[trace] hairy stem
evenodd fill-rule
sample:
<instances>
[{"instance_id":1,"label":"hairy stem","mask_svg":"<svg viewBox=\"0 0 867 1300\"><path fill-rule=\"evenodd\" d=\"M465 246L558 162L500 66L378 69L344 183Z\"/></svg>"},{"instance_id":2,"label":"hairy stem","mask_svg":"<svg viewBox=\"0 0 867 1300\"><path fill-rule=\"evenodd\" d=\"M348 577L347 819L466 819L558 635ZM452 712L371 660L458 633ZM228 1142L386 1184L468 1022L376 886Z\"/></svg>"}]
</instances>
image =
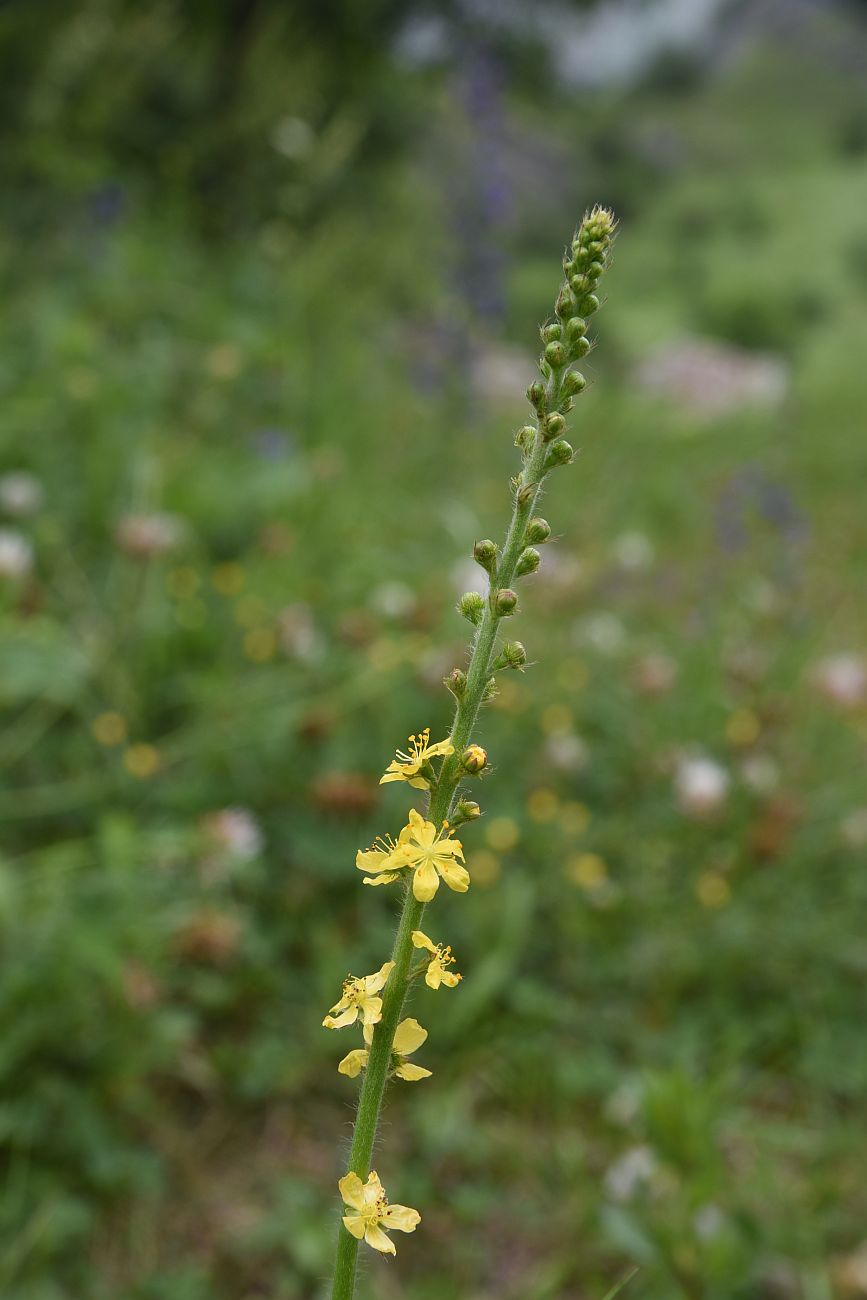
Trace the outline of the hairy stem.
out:
<instances>
[{"instance_id":1,"label":"hairy stem","mask_svg":"<svg viewBox=\"0 0 867 1300\"><path fill-rule=\"evenodd\" d=\"M555 464L568 464L573 449L560 436L574 395L585 387L584 377L568 368L571 361L588 353L585 317L596 311L600 302L593 291L603 271L614 228L612 213L598 208L586 215L563 262L566 279L555 306L556 320L543 329L544 352L539 367L545 381L532 384L527 395L537 415L536 426L521 429L518 440L524 455L523 470L514 485L512 516L477 625L466 675L456 672L448 683L458 699L451 735L452 752L443 759L438 778L433 777L427 818L438 827L450 818L460 782L466 773L462 762L481 706L487 697L500 619L515 608L515 597L511 589L515 577L532 570L518 565L526 546L529 526L544 477ZM382 1013L374 1034L361 1087L348 1168L364 1181L369 1172L385 1087L392 1067L394 1039L407 996L413 955L412 932L419 928L426 905L414 897L411 884L407 884L392 954L394 965L383 995ZM353 1300L359 1241L340 1225L331 1300ZM493 568L493 544L483 543L487 557L479 562Z\"/></svg>"},{"instance_id":2,"label":"hairy stem","mask_svg":"<svg viewBox=\"0 0 867 1300\"><path fill-rule=\"evenodd\" d=\"M391 957L395 964L383 996L382 1016L374 1035L361 1088L348 1165L363 1181L369 1171L385 1087L391 1062L394 1035L404 1007L413 952L412 931L420 927L425 904L416 900L408 884ZM451 735L454 751L445 761L437 784L432 792L428 817L437 826L449 816L461 777L460 757L469 740L488 681L500 619L495 612L493 599L488 600L473 644L464 695L458 703ZM524 542L524 536L538 495L546 449L540 434L514 496L513 512L494 580L491 593L510 586ZM352 1300L359 1242L340 1225L331 1300Z\"/></svg>"}]
</instances>

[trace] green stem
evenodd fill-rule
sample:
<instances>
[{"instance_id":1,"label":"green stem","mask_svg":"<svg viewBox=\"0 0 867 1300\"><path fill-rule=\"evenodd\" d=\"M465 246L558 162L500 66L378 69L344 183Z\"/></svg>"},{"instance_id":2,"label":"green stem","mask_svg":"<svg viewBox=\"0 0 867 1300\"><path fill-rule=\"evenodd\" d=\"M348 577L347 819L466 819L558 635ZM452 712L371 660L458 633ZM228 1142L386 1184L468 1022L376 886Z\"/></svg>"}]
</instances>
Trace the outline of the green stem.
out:
<instances>
[{"instance_id":1,"label":"green stem","mask_svg":"<svg viewBox=\"0 0 867 1300\"><path fill-rule=\"evenodd\" d=\"M510 587L543 476L546 445L539 433L515 494L513 513L487 603L474 641L464 694L458 703L451 735L454 752L445 760L431 798L428 817L437 826L449 816L462 773L461 754L468 744L489 677L499 622L494 606L495 591ZM413 951L412 930L419 929L425 905L416 900L408 884L392 954L395 965L383 995L382 1017L376 1028L361 1088L348 1165L363 1181L369 1172L385 1087L391 1063L393 1038L406 1000ZM354 1290L359 1242L340 1223L331 1300L351 1300Z\"/></svg>"}]
</instances>

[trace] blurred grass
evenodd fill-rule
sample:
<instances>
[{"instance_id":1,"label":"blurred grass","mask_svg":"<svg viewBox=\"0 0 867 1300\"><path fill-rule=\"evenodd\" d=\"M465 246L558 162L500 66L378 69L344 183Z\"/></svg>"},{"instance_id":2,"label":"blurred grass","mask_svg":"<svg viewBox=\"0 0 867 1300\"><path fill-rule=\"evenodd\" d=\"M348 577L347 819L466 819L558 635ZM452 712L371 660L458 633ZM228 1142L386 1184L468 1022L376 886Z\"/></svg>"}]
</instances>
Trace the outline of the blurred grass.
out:
<instances>
[{"instance_id":1,"label":"blurred grass","mask_svg":"<svg viewBox=\"0 0 867 1300\"><path fill-rule=\"evenodd\" d=\"M8 289L0 322L2 468L35 475L45 502L29 519L5 521L33 543L34 572L3 584L1 791L0 1141L4 1159L0 1293L12 1300L131 1296L138 1300L321 1295L330 1257L334 1185L354 1095L319 1024L343 973L377 964L390 940L394 899L358 891L352 855L377 832L398 829L405 805L375 784L394 745L425 722L443 734L450 712L439 679L463 654L455 567L504 517L524 375L483 394L453 358L489 348L449 275L448 204L426 154L381 178L375 209L345 207L306 230L280 219L247 238L204 244L181 215L140 208L106 225L80 205L24 254L9 235L0 245ZM840 827L863 804L864 708L834 709L811 679L824 654L864 650L865 521L855 485L863 476L865 155L838 147L846 90L826 74L819 99L800 95L801 68L769 54L680 98L646 87L635 102L555 110L549 130L579 151L595 133L673 132L682 161L629 199L588 392L578 411L579 464L554 482L544 509L559 537L514 626L535 664L525 679L508 679L482 730L496 769L479 787L486 819L466 835L474 889L439 904L430 933L453 942L465 980L456 994L418 1002L435 1083L391 1095L380 1172L426 1220L401 1249L400 1274L368 1264L362 1295L597 1297L637 1264L629 1299L859 1296L848 1260L864 1236L863 871ZM702 419L637 387L634 363L692 333L782 354L793 376L783 405ZM577 212L556 206L544 231L515 229L504 279L505 340L529 354L557 280L556 254ZM672 787L680 754L708 753L732 778L728 799L712 821L685 818ZM158 512L180 522L165 551L145 558L116 541L119 522ZM248 808L263 838L250 852L215 838L213 813ZM639 685L648 654L675 666L676 681L655 695ZM768 483L789 504L783 518L761 505ZM773 780L750 781L756 757Z\"/></svg>"}]
</instances>

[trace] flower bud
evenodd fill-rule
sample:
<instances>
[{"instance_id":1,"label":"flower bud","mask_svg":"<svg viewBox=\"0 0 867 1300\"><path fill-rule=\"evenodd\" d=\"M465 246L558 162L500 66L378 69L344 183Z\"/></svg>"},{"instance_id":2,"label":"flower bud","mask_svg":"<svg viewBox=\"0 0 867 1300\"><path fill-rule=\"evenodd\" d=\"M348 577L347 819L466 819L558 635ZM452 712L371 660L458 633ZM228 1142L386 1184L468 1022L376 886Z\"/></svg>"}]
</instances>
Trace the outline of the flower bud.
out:
<instances>
[{"instance_id":1,"label":"flower bud","mask_svg":"<svg viewBox=\"0 0 867 1300\"><path fill-rule=\"evenodd\" d=\"M587 329L587 325L583 318L575 316L568 320L566 328L566 337L569 342L573 343L585 334Z\"/></svg>"},{"instance_id":2,"label":"flower bud","mask_svg":"<svg viewBox=\"0 0 867 1300\"><path fill-rule=\"evenodd\" d=\"M450 819L450 824L453 828L466 822L478 819L481 815L481 810L479 804L474 801L461 799L456 806L454 813Z\"/></svg>"},{"instance_id":3,"label":"flower bud","mask_svg":"<svg viewBox=\"0 0 867 1300\"><path fill-rule=\"evenodd\" d=\"M462 595L458 603L458 609L461 615L475 626L480 622L484 609L484 598L478 592L468 591Z\"/></svg>"},{"instance_id":4,"label":"flower bud","mask_svg":"<svg viewBox=\"0 0 867 1300\"><path fill-rule=\"evenodd\" d=\"M549 441L556 437L564 431L566 426L565 418L560 413L553 413L545 418L543 429L543 436L546 441Z\"/></svg>"},{"instance_id":5,"label":"flower bud","mask_svg":"<svg viewBox=\"0 0 867 1300\"><path fill-rule=\"evenodd\" d=\"M545 361L552 367L557 368L561 367L565 364L566 358L566 353L562 343L558 341L547 343L544 354Z\"/></svg>"},{"instance_id":6,"label":"flower bud","mask_svg":"<svg viewBox=\"0 0 867 1300\"><path fill-rule=\"evenodd\" d=\"M562 391L569 396L576 395L581 392L586 386L586 380L583 374L579 371L575 370L571 370L563 377L562 386Z\"/></svg>"},{"instance_id":7,"label":"flower bud","mask_svg":"<svg viewBox=\"0 0 867 1300\"><path fill-rule=\"evenodd\" d=\"M497 548L494 542L489 539L484 539L476 542L473 551L473 557L480 566L489 574L493 573L496 566L497 554Z\"/></svg>"},{"instance_id":8,"label":"flower bud","mask_svg":"<svg viewBox=\"0 0 867 1300\"><path fill-rule=\"evenodd\" d=\"M516 500L518 507L523 508L533 497L538 487L538 483L528 483L520 487L516 494Z\"/></svg>"},{"instance_id":9,"label":"flower bud","mask_svg":"<svg viewBox=\"0 0 867 1300\"><path fill-rule=\"evenodd\" d=\"M527 425L523 425L517 432L515 436L515 445L525 452L529 452L535 441L537 430L535 426Z\"/></svg>"},{"instance_id":10,"label":"flower bud","mask_svg":"<svg viewBox=\"0 0 867 1300\"><path fill-rule=\"evenodd\" d=\"M444 684L457 700L461 699L465 693L467 683L466 674L456 666L450 674L443 679Z\"/></svg>"},{"instance_id":11,"label":"flower bud","mask_svg":"<svg viewBox=\"0 0 867 1300\"><path fill-rule=\"evenodd\" d=\"M537 380L528 387L527 392L527 398L538 414L544 413L547 403L545 386L542 382Z\"/></svg>"},{"instance_id":12,"label":"flower bud","mask_svg":"<svg viewBox=\"0 0 867 1300\"><path fill-rule=\"evenodd\" d=\"M594 239L586 245L587 250L595 257L604 252L605 246L603 242L598 239Z\"/></svg>"},{"instance_id":13,"label":"flower bud","mask_svg":"<svg viewBox=\"0 0 867 1300\"><path fill-rule=\"evenodd\" d=\"M522 643L518 641L505 642L493 666L495 670L508 669L523 670L527 662L527 653Z\"/></svg>"},{"instance_id":14,"label":"flower bud","mask_svg":"<svg viewBox=\"0 0 867 1300\"><path fill-rule=\"evenodd\" d=\"M540 552L532 547L527 547L520 555L517 562L515 572L518 577L526 576L536 571L539 567L541 560Z\"/></svg>"},{"instance_id":15,"label":"flower bud","mask_svg":"<svg viewBox=\"0 0 867 1300\"><path fill-rule=\"evenodd\" d=\"M574 454L572 446L564 439L559 439L550 445L546 458L544 466L546 470L556 466L569 464L573 458Z\"/></svg>"},{"instance_id":16,"label":"flower bud","mask_svg":"<svg viewBox=\"0 0 867 1300\"><path fill-rule=\"evenodd\" d=\"M547 521L541 517L535 517L529 521L525 535L525 541L532 544L539 545L548 541L551 535L551 528Z\"/></svg>"},{"instance_id":17,"label":"flower bud","mask_svg":"<svg viewBox=\"0 0 867 1300\"><path fill-rule=\"evenodd\" d=\"M481 772L487 764L487 753L484 748L474 742L465 749L461 757L461 763L464 771L471 775L475 775Z\"/></svg>"},{"instance_id":18,"label":"flower bud","mask_svg":"<svg viewBox=\"0 0 867 1300\"><path fill-rule=\"evenodd\" d=\"M588 337L585 335L575 340L572 346L572 355L580 359L587 355L591 348L591 343Z\"/></svg>"},{"instance_id":19,"label":"flower bud","mask_svg":"<svg viewBox=\"0 0 867 1300\"><path fill-rule=\"evenodd\" d=\"M605 268L603 263L600 261L593 261L587 268L586 274L591 278L595 280L599 279L603 273Z\"/></svg>"},{"instance_id":20,"label":"flower bud","mask_svg":"<svg viewBox=\"0 0 867 1300\"><path fill-rule=\"evenodd\" d=\"M565 285L560 290L555 306L555 313L561 320L571 318L575 313L577 309L577 301L575 296L569 287Z\"/></svg>"},{"instance_id":21,"label":"flower bud","mask_svg":"<svg viewBox=\"0 0 867 1300\"><path fill-rule=\"evenodd\" d=\"M581 299L580 307L585 316L591 315L599 309L600 303L599 299L594 293L590 293Z\"/></svg>"},{"instance_id":22,"label":"flower bud","mask_svg":"<svg viewBox=\"0 0 867 1300\"><path fill-rule=\"evenodd\" d=\"M552 323L545 326L542 332L542 339L546 344L552 342L558 341L561 337L561 326L557 323Z\"/></svg>"},{"instance_id":23,"label":"flower bud","mask_svg":"<svg viewBox=\"0 0 867 1300\"><path fill-rule=\"evenodd\" d=\"M494 610L497 615L501 617L510 615L514 613L518 602L517 594L512 590L507 588L500 591L496 594L494 605ZM556 442L553 446L558 446Z\"/></svg>"}]
</instances>

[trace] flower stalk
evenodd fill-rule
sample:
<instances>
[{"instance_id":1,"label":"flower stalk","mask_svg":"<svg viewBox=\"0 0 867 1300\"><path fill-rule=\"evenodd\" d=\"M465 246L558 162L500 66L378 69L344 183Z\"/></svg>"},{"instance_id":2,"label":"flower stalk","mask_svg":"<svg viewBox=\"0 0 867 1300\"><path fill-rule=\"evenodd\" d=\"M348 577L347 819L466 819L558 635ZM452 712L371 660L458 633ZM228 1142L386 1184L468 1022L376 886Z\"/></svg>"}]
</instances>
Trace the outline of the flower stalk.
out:
<instances>
[{"instance_id":1,"label":"flower stalk","mask_svg":"<svg viewBox=\"0 0 867 1300\"><path fill-rule=\"evenodd\" d=\"M340 1189L351 1185L355 1210L339 1231L331 1300L352 1300L360 1238L384 1254L394 1250L385 1228L412 1231L421 1216L404 1206L389 1207L379 1180L370 1167L386 1082L396 1072L403 1078L422 1078L428 1071L400 1072L401 1055L395 1055L395 1040L413 974L414 949L421 946L451 962L450 949L426 940L420 929L424 911L443 881L453 892L464 893L470 884L460 842L452 836L456 827L481 815L477 803L464 799L459 786L485 769L488 755L471 740L481 706L495 694L495 672L525 666L528 657L521 642L506 642L497 653L499 624L518 609L517 582L540 567L541 555L535 548L549 541L551 527L534 513L547 473L573 459L572 449L562 436L575 398L587 386L583 376L570 365L589 351L586 320L600 305L595 291L608 259L615 222L609 210L597 208L585 216L564 259L565 280L556 302L555 317L542 330L541 376L526 393L536 419L519 430L516 441L522 452L522 469L513 483L511 519L501 549L488 539L476 543L473 556L489 575L489 596L464 595L457 608L476 629L466 670L455 669L444 681L457 701L450 737L431 746L427 730L411 738L408 752L399 752L383 777L383 783L402 782L428 791L428 806L424 818L414 809L397 841L385 840L357 857L357 867L368 872L364 882L373 886L403 880L404 898L390 961L366 981L346 982L344 999L361 985L366 1038L369 1042L347 1170ZM436 977L428 987L454 987L459 980ZM345 1012L337 1017L339 1027L348 1022ZM349 1054L357 1061L365 1055L362 1050ZM361 1192L365 1177L373 1190Z\"/></svg>"}]
</instances>

